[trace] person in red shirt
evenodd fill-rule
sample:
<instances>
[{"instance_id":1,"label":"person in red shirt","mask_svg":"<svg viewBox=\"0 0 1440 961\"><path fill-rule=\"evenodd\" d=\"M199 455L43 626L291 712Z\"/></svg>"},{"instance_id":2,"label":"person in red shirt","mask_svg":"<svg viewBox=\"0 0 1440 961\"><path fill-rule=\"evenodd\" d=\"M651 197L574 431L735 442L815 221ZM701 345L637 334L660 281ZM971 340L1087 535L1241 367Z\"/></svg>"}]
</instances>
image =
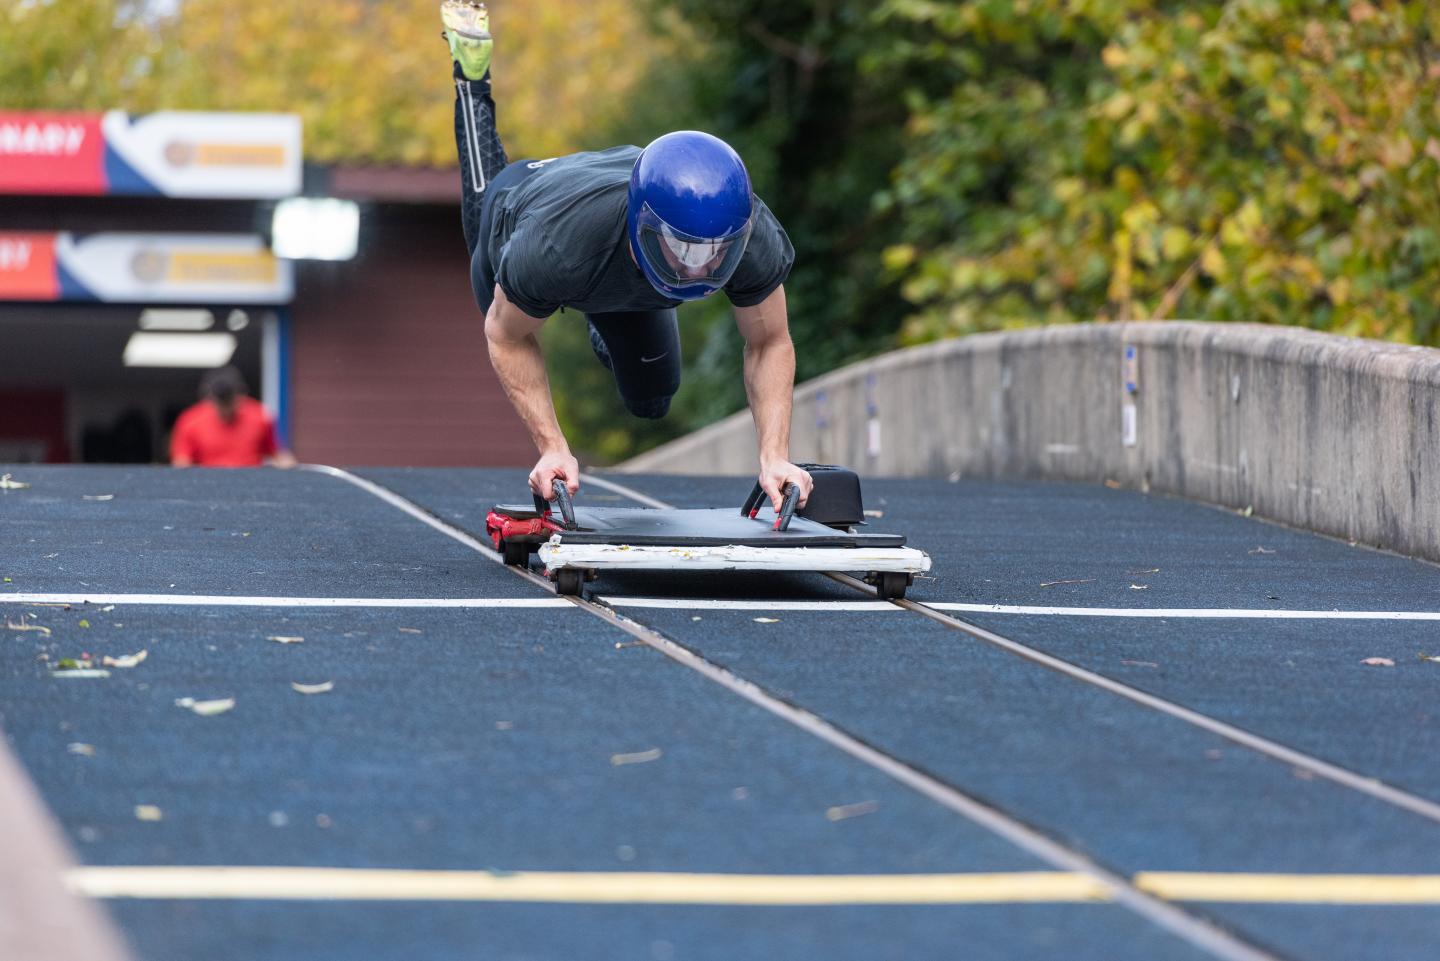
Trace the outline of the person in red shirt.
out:
<instances>
[{"instance_id":1,"label":"person in red shirt","mask_svg":"<svg viewBox=\"0 0 1440 961\"><path fill-rule=\"evenodd\" d=\"M201 380L200 391L201 400L184 411L177 419L171 435L171 462L173 466L248 467L268 465L285 468L293 467L297 461L290 452L279 446L273 420L261 404L246 395L246 385L240 372L235 367L225 367L210 372Z\"/></svg>"}]
</instances>

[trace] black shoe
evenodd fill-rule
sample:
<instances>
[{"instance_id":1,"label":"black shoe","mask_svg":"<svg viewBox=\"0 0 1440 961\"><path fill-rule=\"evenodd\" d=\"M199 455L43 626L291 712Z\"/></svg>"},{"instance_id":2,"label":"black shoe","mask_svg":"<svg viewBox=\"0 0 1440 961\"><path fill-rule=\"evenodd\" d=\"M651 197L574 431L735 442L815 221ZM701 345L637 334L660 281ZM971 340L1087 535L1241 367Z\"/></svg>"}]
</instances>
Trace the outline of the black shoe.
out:
<instances>
[{"instance_id":1,"label":"black shoe","mask_svg":"<svg viewBox=\"0 0 1440 961\"><path fill-rule=\"evenodd\" d=\"M607 370L613 371L612 361L608 348L593 323L587 320L587 326L591 347L596 357Z\"/></svg>"}]
</instances>

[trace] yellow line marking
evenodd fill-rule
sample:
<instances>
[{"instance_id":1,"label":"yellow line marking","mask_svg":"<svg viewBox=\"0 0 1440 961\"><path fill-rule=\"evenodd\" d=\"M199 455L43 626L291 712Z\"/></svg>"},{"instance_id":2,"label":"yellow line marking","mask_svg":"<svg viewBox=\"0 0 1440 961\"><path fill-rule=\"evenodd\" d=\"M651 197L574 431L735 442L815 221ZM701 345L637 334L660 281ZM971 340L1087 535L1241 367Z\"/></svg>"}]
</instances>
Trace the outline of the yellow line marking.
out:
<instances>
[{"instance_id":1,"label":"yellow line marking","mask_svg":"<svg viewBox=\"0 0 1440 961\"><path fill-rule=\"evenodd\" d=\"M1134 883L1140 889L1168 900L1267 903L1353 904L1440 904L1440 875L1285 874L1142 872L1134 876Z\"/></svg>"},{"instance_id":2,"label":"yellow line marking","mask_svg":"<svg viewBox=\"0 0 1440 961\"><path fill-rule=\"evenodd\" d=\"M478 901L758 905L936 904L1099 901L1107 898L1105 887L1083 875L1065 872L903 875L761 875L618 872L614 873L439 871L289 867L79 867L67 873L71 890L95 898L436 901Z\"/></svg>"},{"instance_id":3,"label":"yellow line marking","mask_svg":"<svg viewBox=\"0 0 1440 961\"><path fill-rule=\"evenodd\" d=\"M291 867L74 867L66 875L71 891L96 898L427 901L499 901L528 902L765 905L816 905L1092 902L1110 900L1106 887L1083 874L1066 872L840 875L778 875L633 872L503 872ZM1440 904L1440 875L1289 874L1141 872L1132 879L1139 889L1168 900L1244 903L1341 904Z\"/></svg>"}]
</instances>

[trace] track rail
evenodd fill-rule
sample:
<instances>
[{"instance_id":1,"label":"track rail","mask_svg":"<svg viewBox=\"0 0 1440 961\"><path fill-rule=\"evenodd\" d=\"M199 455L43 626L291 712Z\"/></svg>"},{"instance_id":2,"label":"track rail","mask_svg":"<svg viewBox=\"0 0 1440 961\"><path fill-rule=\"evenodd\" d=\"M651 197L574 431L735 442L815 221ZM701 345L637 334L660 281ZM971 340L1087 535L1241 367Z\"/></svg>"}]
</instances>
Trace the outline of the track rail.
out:
<instances>
[{"instance_id":1,"label":"track rail","mask_svg":"<svg viewBox=\"0 0 1440 961\"><path fill-rule=\"evenodd\" d=\"M975 797L964 790L890 754L828 720L774 694L754 682L703 657L700 653L604 604L581 597L565 597L571 603L741 697L1021 848L1056 868L1093 878L1109 899L1222 961L1282 961L1280 956L1139 887L1129 879L1043 833L1014 816ZM341 469L320 465L303 465L305 469L325 474L357 486L437 531L473 549L497 563L504 562L492 546L384 486ZM662 508L671 506L603 478L584 476L584 480L642 503ZM527 568L508 566L515 575L551 592L554 588L548 579ZM842 582L873 594L873 589L845 575L834 575Z\"/></svg>"},{"instance_id":2,"label":"track rail","mask_svg":"<svg viewBox=\"0 0 1440 961\"><path fill-rule=\"evenodd\" d=\"M1177 703L1123 683L994 632L949 613L909 599L888 602L1018 657L1172 717L1295 768L1431 820L1440 824L1440 804L1374 778L1353 771ZM585 481L652 507L666 509L674 506L604 478L587 475ZM842 572L824 575L870 597L876 597L875 588Z\"/></svg>"}]
</instances>

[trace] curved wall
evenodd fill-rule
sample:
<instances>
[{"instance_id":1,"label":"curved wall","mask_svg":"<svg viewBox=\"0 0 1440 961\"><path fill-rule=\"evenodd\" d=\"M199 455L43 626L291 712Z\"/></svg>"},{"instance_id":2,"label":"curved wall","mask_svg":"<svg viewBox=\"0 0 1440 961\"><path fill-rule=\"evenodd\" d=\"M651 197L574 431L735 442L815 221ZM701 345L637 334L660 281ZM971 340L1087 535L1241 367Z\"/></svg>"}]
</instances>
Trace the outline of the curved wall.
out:
<instances>
[{"instance_id":1,"label":"curved wall","mask_svg":"<svg viewBox=\"0 0 1440 961\"><path fill-rule=\"evenodd\" d=\"M1440 352L1281 327L1172 321L1073 325L980 335L903 350L829 373L796 388L792 450L795 460L843 463L866 475L1052 479L1112 483L1240 508L1289 524L1440 561L1440 437ZM749 473L756 468L754 432L746 411L621 464L621 470L682 473Z\"/></svg>"}]
</instances>

